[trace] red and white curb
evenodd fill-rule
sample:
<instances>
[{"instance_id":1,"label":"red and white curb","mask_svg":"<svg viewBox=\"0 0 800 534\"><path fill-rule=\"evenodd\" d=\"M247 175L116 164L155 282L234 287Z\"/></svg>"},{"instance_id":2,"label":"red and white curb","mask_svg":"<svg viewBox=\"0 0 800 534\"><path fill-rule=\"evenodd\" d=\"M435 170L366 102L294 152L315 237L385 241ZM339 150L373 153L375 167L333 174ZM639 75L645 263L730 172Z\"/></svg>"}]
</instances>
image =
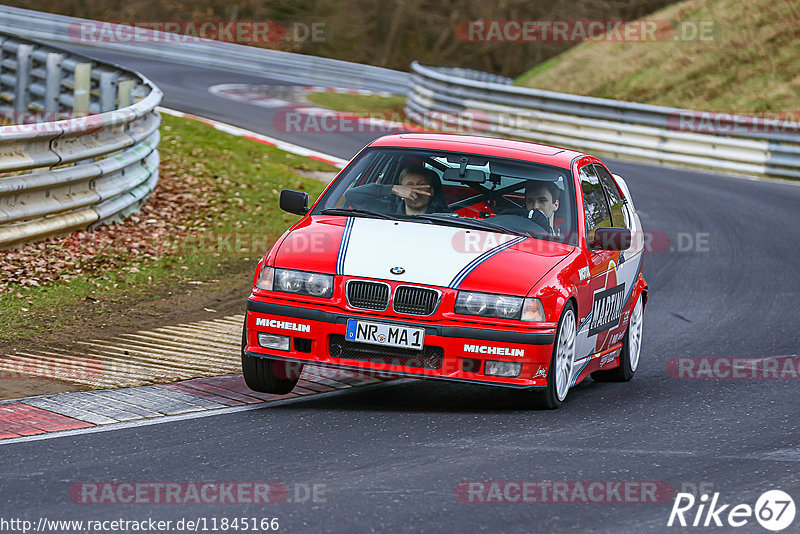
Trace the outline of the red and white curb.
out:
<instances>
[{"instance_id":1,"label":"red and white curb","mask_svg":"<svg viewBox=\"0 0 800 534\"><path fill-rule=\"evenodd\" d=\"M303 86L303 89L307 92L328 92L342 94L349 94L367 96L373 96L390 97L399 95L403 95L403 93L393 93L386 91L377 91L361 89L352 89L335 87L317 86Z\"/></svg>"},{"instance_id":2,"label":"red and white curb","mask_svg":"<svg viewBox=\"0 0 800 534\"><path fill-rule=\"evenodd\" d=\"M332 165L342 169L347 162L347 160L335 156L310 149L255 132L210 119L162 107L157 107L159 112L173 116L185 118L198 121L206 124L220 131L236 136L241 137L274 147L287 152L303 156Z\"/></svg>"},{"instance_id":3,"label":"red and white curb","mask_svg":"<svg viewBox=\"0 0 800 534\"><path fill-rule=\"evenodd\" d=\"M273 395L252 391L246 385L241 374L193 379L171 384L69 393L33 397L0 403L0 440L18 441L18 439L77 430L88 430L105 426L117 428L120 423L155 423L159 418L196 414L218 410L229 412L231 408L261 405L296 398L304 398L350 388L383 383L383 379L343 370L324 369L307 365L294 391L285 395Z\"/></svg>"},{"instance_id":4,"label":"red and white curb","mask_svg":"<svg viewBox=\"0 0 800 534\"><path fill-rule=\"evenodd\" d=\"M352 89L336 87L317 86L281 85L235 84L217 84L209 87L209 92L218 96L239 100L256 102L262 100L268 102L272 100L283 105L292 105L290 101L279 98L272 98L272 96L289 94L301 97L305 94L325 92L326 93L347 94L363 96L376 96L383 97L402 96L404 93L393 93L385 91L376 91L360 89Z\"/></svg>"},{"instance_id":5,"label":"red and white curb","mask_svg":"<svg viewBox=\"0 0 800 534\"><path fill-rule=\"evenodd\" d=\"M317 86L292 86L237 84L219 84L209 87L208 91L217 96L272 109L283 108L288 113L301 114L313 118L308 121L304 121L300 131L292 133L324 133L357 132L384 134L400 131L428 132L433 131L401 120L390 120L374 114L365 116L333 110L309 104L304 95L310 92L324 92L361 95L394 96L393 93ZM329 127L314 120L313 117L327 119L334 117L336 126L329 132ZM282 125L288 129L289 125ZM288 121L292 123L299 121Z\"/></svg>"}]
</instances>

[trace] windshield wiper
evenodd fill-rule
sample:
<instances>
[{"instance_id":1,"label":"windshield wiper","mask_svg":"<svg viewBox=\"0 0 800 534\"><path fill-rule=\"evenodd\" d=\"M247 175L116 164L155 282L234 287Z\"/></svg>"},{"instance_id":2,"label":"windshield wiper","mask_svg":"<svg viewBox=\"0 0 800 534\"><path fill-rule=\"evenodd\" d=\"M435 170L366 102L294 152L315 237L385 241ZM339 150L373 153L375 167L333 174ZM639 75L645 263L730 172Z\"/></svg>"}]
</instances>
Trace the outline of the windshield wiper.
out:
<instances>
[{"instance_id":1,"label":"windshield wiper","mask_svg":"<svg viewBox=\"0 0 800 534\"><path fill-rule=\"evenodd\" d=\"M493 230L514 235L523 236L527 236L528 234L480 219L468 218L462 218L457 216L442 214L420 214L412 217L435 222L439 222L454 226L471 228L485 230Z\"/></svg>"},{"instance_id":2,"label":"windshield wiper","mask_svg":"<svg viewBox=\"0 0 800 534\"><path fill-rule=\"evenodd\" d=\"M362 216L391 220L399 220L398 218L390 215L363 209L351 208L329 208L321 211L320 213L324 215Z\"/></svg>"}]
</instances>

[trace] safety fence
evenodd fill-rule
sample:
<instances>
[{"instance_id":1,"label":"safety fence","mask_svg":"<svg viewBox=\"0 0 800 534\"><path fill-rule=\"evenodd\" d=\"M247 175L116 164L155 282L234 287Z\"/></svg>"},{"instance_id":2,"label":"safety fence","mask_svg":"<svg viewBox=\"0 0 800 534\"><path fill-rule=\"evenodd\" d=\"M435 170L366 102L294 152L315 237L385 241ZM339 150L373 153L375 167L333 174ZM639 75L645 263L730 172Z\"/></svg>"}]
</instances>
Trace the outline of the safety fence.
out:
<instances>
[{"instance_id":1,"label":"safety fence","mask_svg":"<svg viewBox=\"0 0 800 534\"><path fill-rule=\"evenodd\" d=\"M0 186L0 248L6 248L31 240L95 226L121 218L137 209L154 188L158 180L160 114L156 110L163 93L147 79L131 71L9 34L0 34Z\"/></svg>"},{"instance_id":2,"label":"safety fence","mask_svg":"<svg viewBox=\"0 0 800 534\"><path fill-rule=\"evenodd\" d=\"M424 126L442 126L455 131L467 130L485 135L509 137L596 153L614 158L740 174L800 178L800 124L784 120L688 110L605 99L513 86L509 80L470 70L428 67L415 62L412 66L412 84L405 111L411 119Z\"/></svg>"}]
</instances>

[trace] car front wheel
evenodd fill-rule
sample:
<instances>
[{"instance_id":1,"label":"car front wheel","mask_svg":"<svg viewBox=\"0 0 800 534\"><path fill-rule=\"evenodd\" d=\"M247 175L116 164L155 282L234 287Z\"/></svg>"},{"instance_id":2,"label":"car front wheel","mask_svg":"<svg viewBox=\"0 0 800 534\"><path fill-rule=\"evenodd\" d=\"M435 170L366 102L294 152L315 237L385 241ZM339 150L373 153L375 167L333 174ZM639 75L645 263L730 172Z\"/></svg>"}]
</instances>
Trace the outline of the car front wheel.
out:
<instances>
[{"instance_id":1,"label":"car front wheel","mask_svg":"<svg viewBox=\"0 0 800 534\"><path fill-rule=\"evenodd\" d=\"M533 407L541 409L551 409L558 408L565 399L569 390L575 361L577 329L576 318L573 304L569 301L563 311L558 324L557 333L547 377L547 386L543 389L530 392Z\"/></svg>"}]
</instances>

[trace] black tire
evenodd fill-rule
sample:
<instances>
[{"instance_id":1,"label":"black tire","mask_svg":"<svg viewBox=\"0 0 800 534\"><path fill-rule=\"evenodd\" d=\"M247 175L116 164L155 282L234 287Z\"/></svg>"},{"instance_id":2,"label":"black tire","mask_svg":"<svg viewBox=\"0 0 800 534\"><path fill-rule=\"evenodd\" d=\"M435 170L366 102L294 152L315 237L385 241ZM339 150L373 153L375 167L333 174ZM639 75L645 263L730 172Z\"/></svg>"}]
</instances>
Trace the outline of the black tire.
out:
<instances>
[{"instance_id":1,"label":"black tire","mask_svg":"<svg viewBox=\"0 0 800 534\"><path fill-rule=\"evenodd\" d=\"M244 349L246 345L246 331L243 327L241 360L244 379L247 386L254 391L273 394L285 394L291 392L296 385L298 381L304 365L299 363L245 355Z\"/></svg>"},{"instance_id":2,"label":"black tire","mask_svg":"<svg viewBox=\"0 0 800 534\"><path fill-rule=\"evenodd\" d=\"M630 381L634 376L636 369L633 369L630 345L630 324L623 338L623 344L620 356L620 363L618 367L606 370L599 370L591 373L592 379L599 382L623 382ZM637 299L642 299L641 294Z\"/></svg>"},{"instance_id":3,"label":"black tire","mask_svg":"<svg viewBox=\"0 0 800 534\"><path fill-rule=\"evenodd\" d=\"M525 392L527 397L527 407L534 409L555 409L561 406L564 399L559 400L556 389L556 356L562 331L562 324L569 311L575 318L575 313L574 306L570 300L562 311L557 328L557 332L553 347L547 378L547 387L542 389L532 389Z\"/></svg>"}]
</instances>

